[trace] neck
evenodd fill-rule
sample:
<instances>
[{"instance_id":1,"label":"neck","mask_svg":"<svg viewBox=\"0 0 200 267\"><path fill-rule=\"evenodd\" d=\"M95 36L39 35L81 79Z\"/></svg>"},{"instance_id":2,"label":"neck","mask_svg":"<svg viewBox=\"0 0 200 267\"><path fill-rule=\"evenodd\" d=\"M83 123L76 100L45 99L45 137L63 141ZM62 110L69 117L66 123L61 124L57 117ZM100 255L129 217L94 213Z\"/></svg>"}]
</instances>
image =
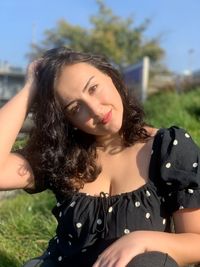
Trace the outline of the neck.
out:
<instances>
[{"instance_id":1,"label":"neck","mask_svg":"<svg viewBox=\"0 0 200 267\"><path fill-rule=\"evenodd\" d=\"M105 152L107 151L108 152L112 150L112 151L114 150L118 151L123 149L123 141L119 134L118 133L114 135L104 136L98 136L96 139L97 145L97 149L102 150Z\"/></svg>"}]
</instances>

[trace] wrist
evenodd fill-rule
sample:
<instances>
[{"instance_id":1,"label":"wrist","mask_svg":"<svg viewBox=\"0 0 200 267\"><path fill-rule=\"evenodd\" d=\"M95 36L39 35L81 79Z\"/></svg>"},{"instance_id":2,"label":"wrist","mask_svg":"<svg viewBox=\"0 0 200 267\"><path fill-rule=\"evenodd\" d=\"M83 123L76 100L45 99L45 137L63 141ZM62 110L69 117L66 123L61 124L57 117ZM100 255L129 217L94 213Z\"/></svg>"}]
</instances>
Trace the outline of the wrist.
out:
<instances>
[{"instance_id":1,"label":"wrist","mask_svg":"<svg viewBox=\"0 0 200 267\"><path fill-rule=\"evenodd\" d=\"M143 252L152 251L151 246L153 238L153 234L149 231L135 231L131 233L133 236L134 244L136 241L138 245L139 244L142 248Z\"/></svg>"},{"instance_id":2,"label":"wrist","mask_svg":"<svg viewBox=\"0 0 200 267\"><path fill-rule=\"evenodd\" d=\"M35 91L36 91L33 87L32 89L33 85L28 82L26 83L25 84L21 91L21 94L23 94L24 100L25 98L28 104L28 108L29 106L29 109L32 104L35 96Z\"/></svg>"}]
</instances>

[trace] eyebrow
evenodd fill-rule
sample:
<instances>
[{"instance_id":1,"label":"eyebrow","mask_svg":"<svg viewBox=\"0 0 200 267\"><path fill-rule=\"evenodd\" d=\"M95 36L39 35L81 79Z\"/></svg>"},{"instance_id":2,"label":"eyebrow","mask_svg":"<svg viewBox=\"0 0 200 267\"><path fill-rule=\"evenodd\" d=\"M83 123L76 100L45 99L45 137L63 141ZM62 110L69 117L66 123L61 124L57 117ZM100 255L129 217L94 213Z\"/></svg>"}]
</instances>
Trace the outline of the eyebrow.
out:
<instances>
[{"instance_id":1,"label":"eyebrow","mask_svg":"<svg viewBox=\"0 0 200 267\"><path fill-rule=\"evenodd\" d=\"M89 85L91 81L95 76L91 76L84 87L82 91L82 92L86 92L85 91ZM64 110L70 106L70 105L76 101L77 100L74 100L68 103L68 104L64 106Z\"/></svg>"}]
</instances>

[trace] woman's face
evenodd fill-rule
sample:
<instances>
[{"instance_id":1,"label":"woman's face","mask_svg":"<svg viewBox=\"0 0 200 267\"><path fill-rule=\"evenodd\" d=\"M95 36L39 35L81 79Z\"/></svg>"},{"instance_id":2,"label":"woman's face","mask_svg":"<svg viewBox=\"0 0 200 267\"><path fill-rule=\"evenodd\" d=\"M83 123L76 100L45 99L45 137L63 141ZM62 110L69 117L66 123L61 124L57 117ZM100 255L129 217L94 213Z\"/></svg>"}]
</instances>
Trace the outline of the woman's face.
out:
<instances>
[{"instance_id":1,"label":"woman's face","mask_svg":"<svg viewBox=\"0 0 200 267\"><path fill-rule=\"evenodd\" d=\"M99 136L103 136L117 133L120 129L122 125L123 111L123 104L120 96L110 77L106 75L93 66L86 63L78 63L73 65L64 67L56 84L56 94L64 107L66 115L73 125L78 128L87 133Z\"/></svg>"}]
</instances>

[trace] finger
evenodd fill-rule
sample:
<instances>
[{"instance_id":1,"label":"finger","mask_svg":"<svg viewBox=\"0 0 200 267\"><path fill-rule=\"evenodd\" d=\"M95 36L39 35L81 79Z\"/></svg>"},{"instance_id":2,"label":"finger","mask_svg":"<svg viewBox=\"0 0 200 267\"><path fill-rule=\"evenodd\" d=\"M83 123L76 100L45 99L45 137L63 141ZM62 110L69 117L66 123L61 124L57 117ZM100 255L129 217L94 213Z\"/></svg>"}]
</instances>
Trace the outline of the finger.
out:
<instances>
[{"instance_id":1,"label":"finger","mask_svg":"<svg viewBox=\"0 0 200 267\"><path fill-rule=\"evenodd\" d=\"M39 58L35 60L28 65L27 70L27 79L33 78L37 73L37 69L42 61L42 58Z\"/></svg>"},{"instance_id":2,"label":"finger","mask_svg":"<svg viewBox=\"0 0 200 267\"><path fill-rule=\"evenodd\" d=\"M104 258L102 258L102 257L98 259L92 267L116 267L115 262L116 264L116 259ZM122 267L122 264L121 266L117 265L120 267Z\"/></svg>"},{"instance_id":3,"label":"finger","mask_svg":"<svg viewBox=\"0 0 200 267\"><path fill-rule=\"evenodd\" d=\"M103 261L99 256L97 260L94 264L94 265L91 266L94 267L100 267L107 266L103 264Z\"/></svg>"}]
</instances>

